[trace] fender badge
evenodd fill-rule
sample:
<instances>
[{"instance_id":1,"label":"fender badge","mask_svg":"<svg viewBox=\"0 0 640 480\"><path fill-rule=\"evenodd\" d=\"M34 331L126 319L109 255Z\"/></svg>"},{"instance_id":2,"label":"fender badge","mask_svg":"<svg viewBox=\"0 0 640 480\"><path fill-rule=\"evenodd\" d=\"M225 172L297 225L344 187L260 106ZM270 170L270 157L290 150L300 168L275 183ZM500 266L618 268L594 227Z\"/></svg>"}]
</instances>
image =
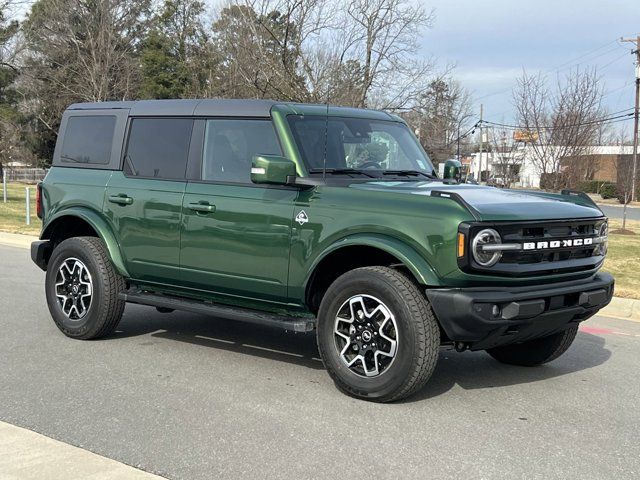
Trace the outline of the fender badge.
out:
<instances>
[{"instance_id":1,"label":"fender badge","mask_svg":"<svg viewBox=\"0 0 640 480\"><path fill-rule=\"evenodd\" d=\"M297 222L302 226L303 225L309 221L309 219L307 215L304 210L302 210L296 215L295 220Z\"/></svg>"}]
</instances>

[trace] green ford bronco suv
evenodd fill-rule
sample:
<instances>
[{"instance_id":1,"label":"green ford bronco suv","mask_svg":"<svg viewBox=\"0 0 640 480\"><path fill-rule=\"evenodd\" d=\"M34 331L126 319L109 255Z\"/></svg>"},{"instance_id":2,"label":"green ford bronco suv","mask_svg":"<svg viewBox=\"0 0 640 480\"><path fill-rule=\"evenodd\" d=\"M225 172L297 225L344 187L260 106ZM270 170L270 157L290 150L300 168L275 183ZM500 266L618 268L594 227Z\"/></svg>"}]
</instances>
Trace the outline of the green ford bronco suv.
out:
<instances>
[{"instance_id":1,"label":"green ford bronco suv","mask_svg":"<svg viewBox=\"0 0 640 480\"><path fill-rule=\"evenodd\" d=\"M585 195L566 190L559 194L506 190L458 183L459 164L449 161L443 178L438 178L429 159L406 124L396 116L378 111L256 100L167 100L74 104L64 112L50 172L39 187L38 212L43 221L42 237L32 245L32 260L46 272L46 298L53 319L64 335L91 340L111 333L120 321L126 302L152 306L163 312L186 310L299 332L316 331L319 351L330 376L341 390L356 397L383 402L401 399L420 389L433 373L441 344L460 350L485 350L498 361L528 367L551 361L569 349L581 321L590 317L611 300L614 283L611 275L599 272L607 251L607 218Z\"/></svg>"}]
</instances>

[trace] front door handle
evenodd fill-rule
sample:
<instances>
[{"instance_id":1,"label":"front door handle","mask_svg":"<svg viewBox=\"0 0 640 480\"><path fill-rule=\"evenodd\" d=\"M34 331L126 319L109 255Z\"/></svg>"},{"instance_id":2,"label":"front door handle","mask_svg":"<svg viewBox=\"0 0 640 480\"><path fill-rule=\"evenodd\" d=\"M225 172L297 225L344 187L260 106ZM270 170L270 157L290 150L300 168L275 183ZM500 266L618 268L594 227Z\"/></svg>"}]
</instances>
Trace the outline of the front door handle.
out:
<instances>
[{"instance_id":1,"label":"front door handle","mask_svg":"<svg viewBox=\"0 0 640 480\"><path fill-rule=\"evenodd\" d=\"M114 203L122 205L131 205L133 202L133 198L130 197L126 195L112 195L108 197L108 201L112 203Z\"/></svg>"},{"instance_id":2,"label":"front door handle","mask_svg":"<svg viewBox=\"0 0 640 480\"><path fill-rule=\"evenodd\" d=\"M208 203L189 203L188 205L189 209L190 209L196 212L209 213L211 213L215 212L216 206Z\"/></svg>"}]
</instances>

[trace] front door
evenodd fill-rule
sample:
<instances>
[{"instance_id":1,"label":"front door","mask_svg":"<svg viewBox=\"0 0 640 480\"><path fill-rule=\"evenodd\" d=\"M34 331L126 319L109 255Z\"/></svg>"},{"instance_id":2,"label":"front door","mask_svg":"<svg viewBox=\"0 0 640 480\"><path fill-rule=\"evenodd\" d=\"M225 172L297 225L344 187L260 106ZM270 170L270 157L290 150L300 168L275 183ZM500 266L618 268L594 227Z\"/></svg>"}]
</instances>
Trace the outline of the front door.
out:
<instances>
[{"instance_id":1,"label":"front door","mask_svg":"<svg viewBox=\"0 0 640 480\"><path fill-rule=\"evenodd\" d=\"M250 180L251 158L257 154L282 155L273 125L268 119L209 119L205 121L202 157L195 180L188 182L183 202L183 225L180 256L182 281L185 286L213 292L229 297L258 299L274 302L285 302L287 297L288 265L292 217L297 190L289 187L270 187L252 184Z\"/></svg>"},{"instance_id":2,"label":"front door","mask_svg":"<svg viewBox=\"0 0 640 480\"><path fill-rule=\"evenodd\" d=\"M182 203L186 186L185 173L193 123L193 119L173 118L133 118L130 124L123 171L114 172L107 187L104 208L105 213L110 220L118 238L126 266L131 277L137 280L166 284L179 284L179 255Z\"/></svg>"}]
</instances>

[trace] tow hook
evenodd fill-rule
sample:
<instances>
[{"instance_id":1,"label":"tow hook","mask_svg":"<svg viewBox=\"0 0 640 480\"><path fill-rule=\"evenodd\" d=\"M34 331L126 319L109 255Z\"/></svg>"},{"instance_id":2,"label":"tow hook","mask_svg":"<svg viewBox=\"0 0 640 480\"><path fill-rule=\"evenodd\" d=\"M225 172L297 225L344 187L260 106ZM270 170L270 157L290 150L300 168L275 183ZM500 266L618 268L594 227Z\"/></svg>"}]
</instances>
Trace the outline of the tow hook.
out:
<instances>
[{"instance_id":1,"label":"tow hook","mask_svg":"<svg viewBox=\"0 0 640 480\"><path fill-rule=\"evenodd\" d=\"M464 342L455 342L454 345L454 347L457 352L463 352L468 349L469 349L469 344L468 344Z\"/></svg>"}]
</instances>

